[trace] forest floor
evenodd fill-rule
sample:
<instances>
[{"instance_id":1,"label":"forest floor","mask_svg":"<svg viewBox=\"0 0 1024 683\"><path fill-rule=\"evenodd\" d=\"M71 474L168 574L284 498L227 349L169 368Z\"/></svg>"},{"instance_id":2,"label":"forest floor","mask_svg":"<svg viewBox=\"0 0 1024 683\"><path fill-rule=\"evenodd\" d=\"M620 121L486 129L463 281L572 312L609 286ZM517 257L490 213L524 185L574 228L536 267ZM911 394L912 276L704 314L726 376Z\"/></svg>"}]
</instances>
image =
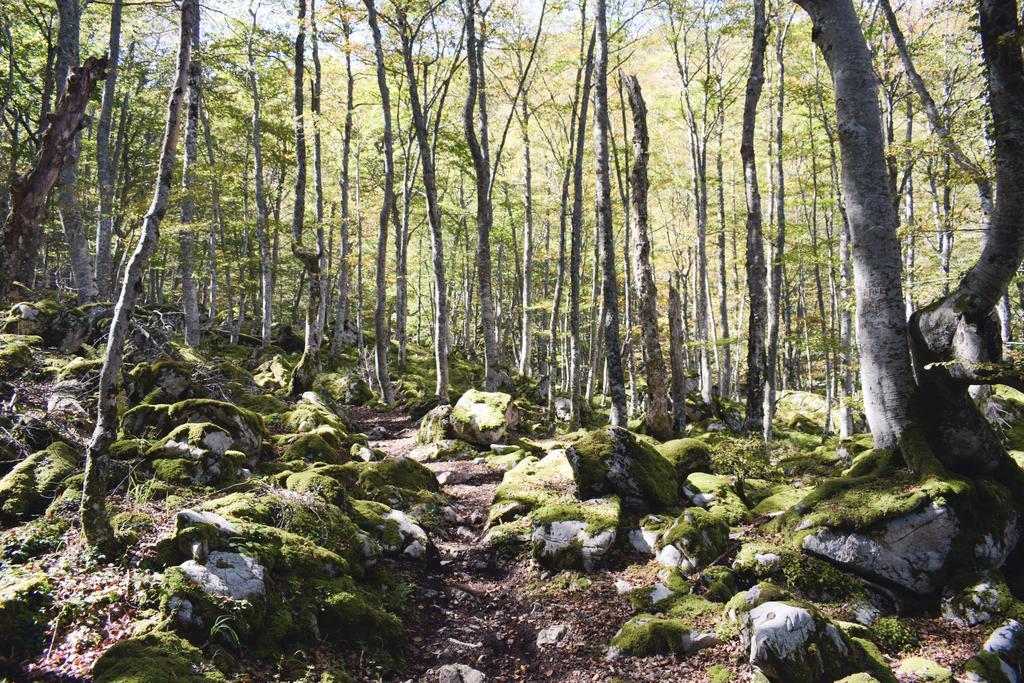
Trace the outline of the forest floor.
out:
<instances>
[{"instance_id":1,"label":"forest floor","mask_svg":"<svg viewBox=\"0 0 1024 683\"><path fill-rule=\"evenodd\" d=\"M687 657L663 656L606 660L608 645L618 628L634 614L627 592L620 592L618 586L640 587L654 582L654 573L645 568L642 574L626 552L615 555L608 569L588 574L543 572L529 558L498 559L482 542L488 509L503 472L481 461L455 460L425 464L436 474L455 514L446 522L446 538L434 537L438 555L428 562L404 561L399 570L412 587L404 616L406 670L397 680L437 680L437 669L446 664L465 664L498 681L604 681L618 679L634 681L708 681L708 669L716 664L735 666L739 644L734 640ZM416 426L403 412L378 413L354 408L350 415L363 432L370 435L370 445L392 457L405 456L415 444ZM537 645L540 631L565 628L557 643Z\"/></svg>"}]
</instances>

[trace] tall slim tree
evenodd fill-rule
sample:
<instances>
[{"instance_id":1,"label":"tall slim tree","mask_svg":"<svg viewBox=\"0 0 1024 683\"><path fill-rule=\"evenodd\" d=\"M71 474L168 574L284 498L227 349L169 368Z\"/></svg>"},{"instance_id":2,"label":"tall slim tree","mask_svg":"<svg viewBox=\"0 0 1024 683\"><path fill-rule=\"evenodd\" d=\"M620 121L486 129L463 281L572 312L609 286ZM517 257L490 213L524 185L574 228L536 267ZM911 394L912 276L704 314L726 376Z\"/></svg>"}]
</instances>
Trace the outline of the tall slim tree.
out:
<instances>
[{"instance_id":1,"label":"tall slim tree","mask_svg":"<svg viewBox=\"0 0 1024 683\"><path fill-rule=\"evenodd\" d=\"M767 364L765 341L767 310L766 291L766 269L764 257L761 199L757 176L755 141L756 115L764 81L764 62L767 45L767 23L764 0L754 0L754 16L750 68L745 94L740 152L742 158L747 211L746 230L746 264L749 300L746 407L745 414L747 429L762 430L764 422L764 405Z\"/></svg>"},{"instance_id":2,"label":"tall slim tree","mask_svg":"<svg viewBox=\"0 0 1024 683\"><path fill-rule=\"evenodd\" d=\"M394 207L394 161L390 93L387 81L387 70L378 19L374 0L364 0L373 39L376 65L376 76L383 118L384 177L383 200L379 215L375 283L376 287L375 320L375 371L377 384L383 403L390 404L393 399L388 364L386 281L388 223Z\"/></svg>"},{"instance_id":3,"label":"tall slim tree","mask_svg":"<svg viewBox=\"0 0 1024 683\"><path fill-rule=\"evenodd\" d=\"M619 323L618 290L615 269L614 237L613 232L608 144L609 126L607 78L608 64L608 40L606 0L596 0L595 19L597 40L595 58L595 119L594 146L596 181L597 186L595 200L598 225L598 243L602 277L602 316L601 320L607 377L607 387L611 400L609 420L613 426L625 426L628 419L625 386L620 344Z\"/></svg>"},{"instance_id":4,"label":"tall slim tree","mask_svg":"<svg viewBox=\"0 0 1024 683\"><path fill-rule=\"evenodd\" d=\"M96 235L94 275L99 296L106 298L111 296L111 250L113 215L115 160L110 153L111 134L120 54L120 39L122 18L123 0L112 0L108 46L108 74L104 86L96 134L97 176L99 199L99 212Z\"/></svg>"},{"instance_id":5,"label":"tall slim tree","mask_svg":"<svg viewBox=\"0 0 1024 683\"><path fill-rule=\"evenodd\" d=\"M330 348L330 357L337 358L340 353L348 316L349 303L350 213L350 165L354 102L354 79L352 70L350 41L352 29L348 18L342 17L342 29L345 42L345 74L346 90L345 113L342 136L341 173L339 182L341 215L340 228L340 249L337 278L337 297L335 309L335 325Z\"/></svg>"},{"instance_id":6,"label":"tall slim tree","mask_svg":"<svg viewBox=\"0 0 1024 683\"><path fill-rule=\"evenodd\" d=\"M260 256L261 341L264 346L270 345L271 341L273 314L273 269L268 222L269 212L264 186L263 154L262 149L260 95L254 48L254 42L257 29L257 15L255 9L250 8L251 23L247 41L248 75L253 107L251 124L253 151L253 164L256 210L256 227Z\"/></svg>"},{"instance_id":7,"label":"tall slim tree","mask_svg":"<svg viewBox=\"0 0 1024 683\"><path fill-rule=\"evenodd\" d=\"M179 234L179 263L182 287L182 302L185 332L184 337L186 345L194 347L200 343L198 289L193 268L195 241L195 232L192 226L195 219L195 194L196 190L195 167L198 157L199 114L201 90L202 68L198 58L200 35L200 12L195 12L193 18L195 24L191 30L193 43L188 74L188 85L182 177L182 195L180 211L181 227Z\"/></svg>"},{"instance_id":8,"label":"tall slim tree","mask_svg":"<svg viewBox=\"0 0 1024 683\"><path fill-rule=\"evenodd\" d=\"M127 265L112 319L103 364L100 374L97 423L87 449L81 509L82 528L89 545L109 554L114 553L116 543L106 508L109 449L117 435L118 385L126 340L137 300L142 291L142 279L150 257L157 246L160 224L167 210L172 186L174 164L179 135L180 119L190 60L193 29L198 11L198 0L182 0L176 72L167 108L167 117L158 165L158 173L152 203L143 220L141 237Z\"/></svg>"},{"instance_id":9,"label":"tall slim tree","mask_svg":"<svg viewBox=\"0 0 1024 683\"><path fill-rule=\"evenodd\" d=\"M63 167L59 192L59 211L67 242L76 293L80 304L95 300L97 292L88 240L78 194L78 159L81 149L80 135L72 151L68 163ZM80 63L80 26L82 7L79 0L57 0L59 19L56 71L57 97L62 96L70 70Z\"/></svg>"},{"instance_id":10,"label":"tall slim tree","mask_svg":"<svg viewBox=\"0 0 1024 683\"><path fill-rule=\"evenodd\" d=\"M643 348L647 382L646 418L649 434L666 441L673 435L673 425L669 414L666 375L658 328L657 293L650 258L651 246L648 234L648 175L649 137L647 129L647 110L638 79L634 76L625 76L622 80L628 95L633 121L633 162L630 181L632 255L635 262L633 272L635 284L638 313L643 332Z\"/></svg>"}]
</instances>

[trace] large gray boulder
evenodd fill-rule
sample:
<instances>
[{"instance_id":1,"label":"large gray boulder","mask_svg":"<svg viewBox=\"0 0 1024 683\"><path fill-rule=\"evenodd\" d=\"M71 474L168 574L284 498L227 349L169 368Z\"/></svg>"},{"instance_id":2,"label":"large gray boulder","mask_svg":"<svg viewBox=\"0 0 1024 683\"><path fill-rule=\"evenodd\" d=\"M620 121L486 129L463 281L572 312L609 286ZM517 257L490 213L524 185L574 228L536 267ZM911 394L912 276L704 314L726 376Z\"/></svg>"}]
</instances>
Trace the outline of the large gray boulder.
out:
<instances>
[{"instance_id":1,"label":"large gray boulder","mask_svg":"<svg viewBox=\"0 0 1024 683\"><path fill-rule=\"evenodd\" d=\"M971 683L1017 683L1024 678L1024 623L1014 620L1008 620L993 632L982 646L982 650L968 662L965 668L965 680Z\"/></svg>"},{"instance_id":2,"label":"large gray boulder","mask_svg":"<svg viewBox=\"0 0 1024 683\"><path fill-rule=\"evenodd\" d=\"M502 443L509 430L515 427L518 420L518 414L513 404L511 395L503 392L486 392L470 389L462 395L452 410L450 418L453 432L456 438L481 446L488 446L494 443Z\"/></svg>"}]
</instances>

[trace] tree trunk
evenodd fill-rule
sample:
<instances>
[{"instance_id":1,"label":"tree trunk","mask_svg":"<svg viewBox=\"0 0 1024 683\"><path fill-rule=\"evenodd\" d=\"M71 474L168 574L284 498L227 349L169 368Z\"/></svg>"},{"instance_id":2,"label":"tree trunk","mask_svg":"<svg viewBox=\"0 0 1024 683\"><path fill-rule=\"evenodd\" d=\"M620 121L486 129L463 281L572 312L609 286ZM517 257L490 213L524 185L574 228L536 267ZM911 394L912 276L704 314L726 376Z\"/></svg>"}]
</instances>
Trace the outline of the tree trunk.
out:
<instances>
[{"instance_id":1,"label":"tree trunk","mask_svg":"<svg viewBox=\"0 0 1024 683\"><path fill-rule=\"evenodd\" d=\"M68 159L62 170L59 194L59 211L66 238L78 302L85 303L95 300L97 292L89 246L78 196L78 159L81 149L81 140L79 134L67 154ZM57 71L57 93L58 99L64 91L67 77L72 69L80 63L80 30L81 6L78 0L57 0L59 15Z\"/></svg>"},{"instance_id":2,"label":"tree trunk","mask_svg":"<svg viewBox=\"0 0 1024 683\"><path fill-rule=\"evenodd\" d=\"M256 220L257 239L259 247L261 268L260 287L260 298L262 306L261 325L261 342L265 347L271 343L273 312L273 288L274 283L271 248L268 226L268 207L264 187L263 160L261 138L261 115L258 77L253 47L253 43L257 27L257 16L255 10L250 10L252 20L247 42L248 68L249 83L253 102L252 127L255 198L257 211Z\"/></svg>"},{"instance_id":3,"label":"tree trunk","mask_svg":"<svg viewBox=\"0 0 1024 683\"><path fill-rule=\"evenodd\" d=\"M293 372L289 392L294 397L310 389L320 367L319 360L320 338L317 324L323 293L321 287L321 266L322 252L318 243L316 251L306 248L302 243L305 218L305 196L307 180L307 165L304 114L304 59L306 24L306 0L297 0L297 31L294 50L295 63L294 72L294 127L296 170L291 242L292 254L302 263L306 277L308 292L306 303L303 352Z\"/></svg>"},{"instance_id":4,"label":"tree trunk","mask_svg":"<svg viewBox=\"0 0 1024 683\"><path fill-rule=\"evenodd\" d=\"M686 391L686 369L685 346L683 331L683 313L678 290L669 280L669 300L668 309L670 341L671 390L672 406L672 425L675 433L682 434L686 425L686 411L685 407Z\"/></svg>"},{"instance_id":5,"label":"tree trunk","mask_svg":"<svg viewBox=\"0 0 1024 683\"><path fill-rule=\"evenodd\" d=\"M531 327L531 293L533 258L533 217L532 194L532 173L530 151L529 127L530 111L528 101L528 91L523 90L521 115L524 171L524 239L522 267L521 314L520 373L527 377L531 375L532 332Z\"/></svg>"},{"instance_id":6,"label":"tree trunk","mask_svg":"<svg viewBox=\"0 0 1024 683\"><path fill-rule=\"evenodd\" d=\"M195 218L195 189L194 169L197 159L198 149L199 115L202 69L197 57L200 38L200 15L197 11L192 18L197 23L192 27L191 34L193 42L188 73L184 152L182 172L181 229L179 233L179 262L182 284L182 304L184 316L184 341L187 346L196 347L200 341L198 296L193 267L195 235L192 225Z\"/></svg>"},{"instance_id":7,"label":"tree trunk","mask_svg":"<svg viewBox=\"0 0 1024 683\"><path fill-rule=\"evenodd\" d=\"M463 116L465 133L474 165L477 195L477 225L478 239L476 253L480 308L480 316L484 340L485 391L496 391L501 385L498 344L495 328L494 302L492 297L490 235L493 219L490 181L491 173L487 139L488 134L485 111L481 106L481 126L479 138L476 131L475 110L478 102L482 101L484 67L482 63L483 41L478 39L476 28L476 0L465 0L465 22L468 70L468 87Z\"/></svg>"},{"instance_id":8,"label":"tree trunk","mask_svg":"<svg viewBox=\"0 0 1024 683\"><path fill-rule=\"evenodd\" d=\"M647 130L647 113L639 82L635 76L625 76L622 82L628 94L633 121L633 164L630 176L631 194L631 237L633 257L635 261L633 271L636 290L636 304L642 329L644 358L647 381L646 417L649 434L665 441L673 436L673 427L669 412L666 376L658 329L657 294L650 258L651 246L648 235L648 174L649 138Z\"/></svg>"},{"instance_id":9,"label":"tree trunk","mask_svg":"<svg viewBox=\"0 0 1024 683\"><path fill-rule=\"evenodd\" d=\"M350 50L345 50L346 97L346 107L343 131L340 187L341 199L341 218L340 235L341 251L338 264L337 287L338 291L335 312L335 323L330 350L331 358L338 358L348 318L349 298L349 260L350 256L349 227L350 216L349 199L349 172L354 102L353 96L354 80L352 71ZM343 32L347 45L351 35L351 27L347 20L343 20Z\"/></svg>"},{"instance_id":10,"label":"tree trunk","mask_svg":"<svg viewBox=\"0 0 1024 683\"><path fill-rule=\"evenodd\" d=\"M57 182L63 167L73 159L75 142L84 121L84 113L90 96L98 81L106 77L106 59L89 58L82 66L73 67L53 113L48 115L48 125L42 136L32 169L26 176L13 178L11 185L11 209L4 224L0 252L0 301L6 301L11 289L16 271L29 256L32 244L37 240L38 225L46 216L46 202L50 192Z\"/></svg>"},{"instance_id":11,"label":"tree trunk","mask_svg":"<svg viewBox=\"0 0 1024 683\"><path fill-rule=\"evenodd\" d=\"M608 389L611 400L609 421L612 426L625 426L628 419L624 377L621 355L619 326L618 290L615 269L614 237L612 222L610 176L608 149L609 122L607 89L608 45L606 6L605 0L597 0L596 15L597 49L595 56L595 115L594 148L597 190L595 199L598 228L599 257L601 262L602 280L602 313L601 324L608 377Z\"/></svg>"},{"instance_id":12,"label":"tree trunk","mask_svg":"<svg viewBox=\"0 0 1024 683\"><path fill-rule=\"evenodd\" d=\"M388 366L387 313L386 287L387 249L388 224L394 204L394 160L390 96L386 75L386 66L381 37L374 0L364 0L373 37L377 80L383 118L384 168L385 172L383 200L379 216L375 282L376 287L375 320L375 369L377 385L383 402L390 405L393 398Z\"/></svg>"},{"instance_id":13,"label":"tree trunk","mask_svg":"<svg viewBox=\"0 0 1024 683\"><path fill-rule=\"evenodd\" d=\"M761 200L758 182L754 141L757 110L764 82L764 60L767 44L767 25L764 0L755 0L750 72L747 80L744 103L741 146L747 212L746 229L747 234L746 265L749 300L749 312L747 352L746 423L748 430L763 430L765 389L767 363L765 341L767 306L765 290L766 272L764 257Z\"/></svg>"},{"instance_id":14,"label":"tree trunk","mask_svg":"<svg viewBox=\"0 0 1024 683\"><path fill-rule=\"evenodd\" d=\"M402 54L405 67L412 113L413 125L421 159L423 181L431 230L432 261L434 280L434 338L436 381L436 395L447 403L449 395L448 361L449 327L449 317L445 271L443 235L433 152L428 138L427 121L421 103L414 61L414 38L403 11L399 12L402 47Z\"/></svg>"},{"instance_id":15,"label":"tree trunk","mask_svg":"<svg viewBox=\"0 0 1024 683\"><path fill-rule=\"evenodd\" d=\"M870 52L864 39L856 12L850 0L799 0L814 22L814 37L832 73L840 132L839 140L843 163L842 178L850 226L857 309L857 333L861 354L861 380L866 416L878 448L895 448L909 423L910 400L914 391L902 294L902 266L896 230L897 218L889 189L877 92L878 86Z\"/></svg>"},{"instance_id":16,"label":"tree trunk","mask_svg":"<svg viewBox=\"0 0 1024 683\"><path fill-rule=\"evenodd\" d=\"M111 16L108 47L108 74L104 87L96 133L97 176L99 199L99 216L97 224L94 273L98 294L105 299L111 297L111 243L112 237L114 186L114 158L110 154L110 142L119 58L121 23L123 0L113 0L111 7Z\"/></svg>"},{"instance_id":17,"label":"tree trunk","mask_svg":"<svg viewBox=\"0 0 1024 683\"><path fill-rule=\"evenodd\" d=\"M87 450L81 510L83 532L89 545L100 550L109 557L115 552L115 537L106 511L107 473L109 462L109 447L117 437L117 404L119 375L131 317L142 288L142 279L150 256L157 245L160 224L167 210L172 184L175 155L179 134L179 124L192 44L192 29L196 22L194 15L199 11L196 0L183 0L181 6L181 20L176 73L167 109L167 118L158 167L158 175L152 203L143 221L141 237L127 267L111 323L106 352L100 376L97 423Z\"/></svg>"}]
</instances>

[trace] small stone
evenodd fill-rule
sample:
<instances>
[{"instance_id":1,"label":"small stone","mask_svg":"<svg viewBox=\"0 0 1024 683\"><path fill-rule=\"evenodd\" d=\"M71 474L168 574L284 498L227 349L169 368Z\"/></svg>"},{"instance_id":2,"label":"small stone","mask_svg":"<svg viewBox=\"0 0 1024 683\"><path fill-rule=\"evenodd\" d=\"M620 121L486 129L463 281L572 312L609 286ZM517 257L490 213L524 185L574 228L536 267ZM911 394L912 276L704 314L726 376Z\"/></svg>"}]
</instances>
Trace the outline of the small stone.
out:
<instances>
[{"instance_id":1,"label":"small stone","mask_svg":"<svg viewBox=\"0 0 1024 683\"><path fill-rule=\"evenodd\" d=\"M617 593L621 595L629 593L634 590L634 586L628 582L622 579L617 579L614 583Z\"/></svg>"},{"instance_id":2,"label":"small stone","mask_svg":"<svg viewBox=\"0 0 1024 683\"><path fill-rule=\"evenodd\" d=\"M206 564L202 565L193 560L189 560L180 565L181 570L191 579L202 586L203 590L208 594L229 597L235 600L245 600L265 594L264 578L264 568L252 558L239 553L215 551L209 553Z\"/></svg>"},{"instance_id":3,"label":"small stone","mask_svg":"<svg viewBox=\"0 0 1024 683\"><path fill-rule=\"evenodd\" d=\"M438 671L438 683L486 683L487 677L481 672L466 665L460 664L450 664L441 667Z\"/></svg>"},{"instance_id":4,"label":"small stone","mask_svg":"<svg viewBox=\"0 0 1024 683\"><path fill-rule=\"evenodd\" d=\"M537 636L536 644L539 647L558 644L564 637L569 629L566 624L556 624L540 631Z\"/></svg>"}]
</instances>

